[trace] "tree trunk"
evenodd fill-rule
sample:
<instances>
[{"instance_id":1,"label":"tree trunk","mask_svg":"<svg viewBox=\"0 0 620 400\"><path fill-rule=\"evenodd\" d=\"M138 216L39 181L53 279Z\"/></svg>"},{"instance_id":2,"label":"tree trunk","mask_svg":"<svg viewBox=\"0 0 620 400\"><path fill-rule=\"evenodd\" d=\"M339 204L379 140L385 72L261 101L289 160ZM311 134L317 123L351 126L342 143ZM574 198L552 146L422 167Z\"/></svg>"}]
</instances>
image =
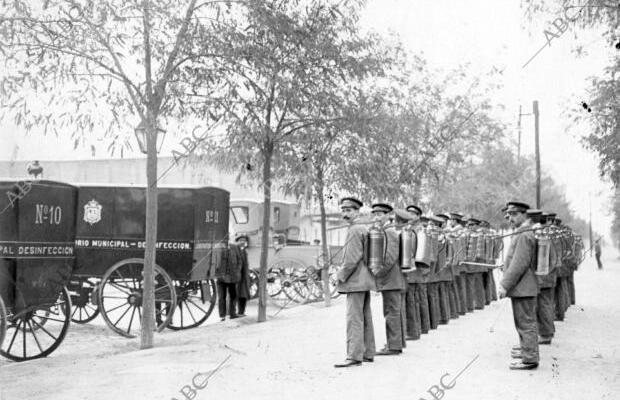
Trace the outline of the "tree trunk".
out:
<instances>
[{"instance_id":1,"label":"tree trunk","mask_svg":"<svg viewBox=\"0 0 620 400\"><path fill-rule=\"evenodd\" d=\"M273 143L268 143L265 148L264 154L263 173L263 183L264 200L263 213L262 238L258 289L259 293L258 316L257 321L262 322L266 321L267 297L266 285L267 281L268 254L269 248L271 196L271 164L273 153Z\"/></svg>"},{"instance_id":2,"label":"tree trunk","mask_svg":"<svg viewBox=\"0 0 620 400\"><path fill-rule=\"evenodd\" d=\"M317 165L317 195L320 207L321 223L321 237L322 247L323 267L321 271L323 286L324 303L327 308L331 305L331 293L329 285L329 269L331 262L329 256L327 239L326 218L324 192L323 169L321 165Z\"/></svg>"},{"instance_id":3,"label":"tree trunk","mask_svg":"<svg viewBox=\"0 0 620 400\"><path fill-rule=\"evenodd\" d=\"M154 286L154 268L156 252L157 224L157 156L156 139L155 118L149 110L147 124L147 177L146 200L146 238L143 276L144 280L143 285L143 294L141 330L141 340L140 349L147 349L153 347L153 338L155 327L155 309Z\"/></svg>"}]
</instances>

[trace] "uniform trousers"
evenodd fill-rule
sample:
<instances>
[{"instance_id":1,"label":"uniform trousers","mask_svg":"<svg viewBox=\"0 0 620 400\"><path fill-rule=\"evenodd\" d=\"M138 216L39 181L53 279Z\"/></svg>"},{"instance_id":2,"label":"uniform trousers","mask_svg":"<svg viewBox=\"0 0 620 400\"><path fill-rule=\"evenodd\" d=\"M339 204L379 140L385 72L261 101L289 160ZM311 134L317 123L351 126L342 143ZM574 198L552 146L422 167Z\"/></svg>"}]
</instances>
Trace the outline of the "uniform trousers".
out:
<instances>
[{"instance_id":1,"label":"uniform trousers","mask_svg":"<svg viewBox=\"0 0 620 400\"><path fill-rule=\"evenodd\" d=\"M455 276L456 288L458 296L459 304L458 311L460 315L465 315L467 312L467 290L466 286L465 273L459 274L461 275Z\"/></svg>"},{"instance_id":2,"label":"uniform trousers","mask_svg":"<svg viewBox=\"0 0 620 400\"><path fill-rule=\"evenodd\" d=\"M554 287L548 288L541 288L538 296L537 297L537 313L538 329L540 337L549 338L553 337L555 332L554 319L555 316Z\"/></svg>"},{"instance_id":3,"label":"uniform trousers","mask_svg":"<svg viewBox=\"0 0 620 400\"><path fill-rule=\"evenodd\" d=\"M514 323L519 336L522 359L524 363L539 363L538 335L537 322L537 297L512 297L511 300L513 312Z\"/></svg>"},{"instance_id":4,"label":"uniform trousers","mask_svg":"<svg viewBox=\"0 0 620 400\"><path fill-rule=\"evenodd\" d=\"M220 318L224 318L227 313L227 296L228 298L228 312L231 317L236 316L235 308L236 302L236 283L228 283L218 280L216 284L218 293L218 304L219 314Z\"/></svg>"},{"instance_id":5,"label":"uniform trousers","mask_svg":"<svg viewBox=\"0 0 620 400\"><path fill-rule=\"evenodd\" d=\"M408 340L418 340L421 334L420 313L420 303L418 294L416 293L417 289L416 283L407 283L407 290L405 296L406 337Z\"/></svg>"},{"instance_id":6,"label":"uniform trousers","mask_svg":"<svg viewBox=\"0 0 620 400\"><path fill-rule=\"evenodd\" d=\"M428 333L430 328L430 317L428 297L428 288L427 283L416 283L416 295L417 301L419 305L420 317L420 321L421 333L424 334Z\"/></svg>"},{"instance_id":7,"label":"uniform trousers","mask_svg":"<svg viewBox=\"0 0 620 400\"><path fill-rule=\"evenodd\" d=\"M437 283L439 298L440 311L440 315L439 324L448 324L451 314L449 292L446 285L450 282L443 281Z\"/></svg>"},{"instance_id":8,"label":"uniform trousers","mask_svg":"<svg viewBox=\"0 0 620 400\"><path fill-rule=\"evenodd\" d=\"M376 350L370 300L370 291L363 292L351 292L346 294L346 320L347 352L347 359L357 361L361 361L365 358L373 358Z\"/></svg>"},{"instance_id":9,"label":"uniform trousers","mask_svg":"<svg viewBox=\"0 0 620 400\"><path fill-rule=\"evenodd\" d=\"M484 308L486 301L486 297L485 293L483 273L479 272L474 274L474 286L475 296L474 300L475 304L474 305L475 309L479 309L480 310Z\"/></svg>"},{"instance_id":10,"label":"uniform trousers","mask_svg":"<svg viewBox=\"0 0 620 400\"><path fill-rule=\"evenodd\" d=\"M563 321L565 316L565 312L568 307L567 297L568 293L566 281L566 277L558 277L555 288L555 320L559 321Z\"/></svg>"},{"instance_id":11,"label":"uniform trousers","mask_svg":"<svg viewBox=\"0 0 620 400\"><path fill-rule=\"evenodd\" d=\"M440 319L440 304L439 297L438 282L428 283L428 304L430 325L430 329L437 329Z\"/></svg>"},{"instance_id":12,"label":"uniform trousers","mask_svg":"<svg viewBox=\"0 0 620 400\"><path fill-rule=\"evenodd\" d=\"M385 323L387 342L387 348L391 350L402 350L404 339L404 329L401 312L402 310L402 296L400 290L385 290L381 292L383 300L383 312Z\"/></svg>"},{"instance_id":13,"label":"uniform trousers","mask_svg":"<svg viewBox=\"0 0 620 400\"><path fill-rule=\"evenodd\" d=\"M572 271L568 277L568 282L570 298L570 304L573 305L576 303L575 289L574 278L574 271Z\"/></svg>"},{"instance_id":14,"label":"uniform trousers","mask_svg":"<svg viewBox=\"0 0 620 400\"><path fill-rule=\"evenodd\" d=\"M446 282L446 286L448 293L449 302L450 310L450 318L455 319L459 317L458 311L459 309L458 299L458 295L456 289L456 285L455 281L456 277L453 277L453 280Z\"/></svg>"},{"instance_id":15,"label":"uniform trousers","mask_svg":"<svg viewBox=\"0 0 620 400\"><path fill-rule=\"evenodd\" d=\"M484 277L485 294L486 298L485 305L489 305L492 301L497 300L496 287L494 277L494 273L492 269L482 274Z\"/></svg>"},{"instance_id":16,"label":"uniform trousers","mask_svg":"<svg viewBox=\"0 0 620 400\"><path fill-rule=\"evenodd\" d=\"M465 275L466 297L466 302L467 300L466 307L468 312L474 311L475 305L475 278L474 274L466 273Z\"/></svg>"}]
</instances>

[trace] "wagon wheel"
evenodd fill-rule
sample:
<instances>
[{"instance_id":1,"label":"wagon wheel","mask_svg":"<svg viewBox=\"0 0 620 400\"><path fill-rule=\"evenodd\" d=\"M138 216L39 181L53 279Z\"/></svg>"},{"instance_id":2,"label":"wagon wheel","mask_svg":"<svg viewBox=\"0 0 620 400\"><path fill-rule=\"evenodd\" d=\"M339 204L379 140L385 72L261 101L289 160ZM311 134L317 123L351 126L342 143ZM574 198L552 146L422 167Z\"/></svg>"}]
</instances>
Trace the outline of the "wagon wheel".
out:
<instances>
[{"instance_id":1,"label":"wagon wheel","mask_svg":"<svg viewBox=\"0 0 620 400\"><path fill-rule=\"evenodd\" d=\"M6 333L7 325L7 311L1 296L0 297L0 346L2 345Z\"/></svg>"},{"instance_id":2,"label":"wagon wheel","mask_svg":"<svg viewBox=\"0 0 620 400\"><path fill-rule=\"evenodd\" d=\"M305 265L300 260L284 258L276 261L271 265L271 269L275 270L279 270L281 277L281 282L282 290L287 297L292 301L299 303L303 303L309 300L310 296L310 291L308 287L308 276Z\"/></svg>"},{"instance_id":3,"label":"wagon wheel","mask_svg":"<svg viewBox=\"0 0 620 400\"><path fill-rule=\"evenodd\" d=\"M100 312L97 304L97 292L99 287L97 278L87 278L70 282L69 288L71 292L72 309L71 318L72 322L83 324L92 321Z\"/></svg>"},{"instance_id":4,"label":"wagon wheel","mask_svg":"<svg viewBox=\"0 0 620 400\"><path fill-rule=\"evenodd\" d=\"M276 269L270 268L267 275L267 293L270 297L275 298L282 294L283 290L282 283L282 275L280 271ZM258 272L257 274L257 290L258 288Z\"/></svg>"},{"instance_id":5,"label":"wagon wheel","mask_svg":"<svg viewBox=\"0 0 620 400\"><path fill-rule=\"evenodd\" d=\"M118 262L107 270L102 279L98 293L98 303L101 314L107 325L115 332L126 337L134 337L137 335L132 333L140 330L141 326L143 291L143 279L142 275L144 260L139 258L132 258ZM173 282L167 273L160 266L154 265L155 291L155 307L156 331L160 332L171 320L176 304L176 293Z\"/></svg>"},{"instance_id":6,"label":"wagon wheel","mask_svg":"<svg viewBox=\"0 0 620 400\"><path fill-rule=\"evenodd\" d=\"M29 307L3 320L7 322L6 331L6 338L2 343L0 354L14 361L23 361L45 357L53 352L63 340L68 330L70 322L71 304L69 292L64 287L59 297L55 302Z\"/></svg>"},{"instance_id":7,"label":"wagon wheel","mask_svg":"<svg viewBox=\"0 0 620 400\"><path fill-rule=\"evenodd\" d=\"M249 269L249 291L250 299L253 299L258 298L258 272L255 270L251 269L250 271ZM268 281L269 283L269 278Z\"/></svg>"},{"instance_id":8,"label":"wagon wheel","mask_svg":"<svg viewBox=\"0 0 620 400\"><path fill-rule=\"evenodd\" d=\"M187 329L199 326L211 315L216 303L216 288L214 280L194 281L181 281L175 280L174 283L177 295L177 305L170 323L166 326L173 330Z\"/></svg>"}]
</instances>

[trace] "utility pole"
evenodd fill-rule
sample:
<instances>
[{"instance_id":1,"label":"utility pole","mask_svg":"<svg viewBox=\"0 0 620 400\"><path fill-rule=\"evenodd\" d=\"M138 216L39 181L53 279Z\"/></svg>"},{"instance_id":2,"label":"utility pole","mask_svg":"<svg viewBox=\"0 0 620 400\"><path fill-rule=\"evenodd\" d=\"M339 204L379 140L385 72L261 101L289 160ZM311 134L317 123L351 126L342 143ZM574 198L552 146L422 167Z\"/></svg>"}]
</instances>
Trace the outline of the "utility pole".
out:
<instances>
[{"instance_id":1,"label":"utility pole","mask_svg":"<svg viewBox=\"0 0 620 400\"><path fill-rule=\"evenodd\" d=\"M589 196L589 233L590 253L590 257L592 257L593 241L592 219L592 206L591 195L591 191L588 192Z\"/></svg>"},{"instance_id":2,"label":"utility pole","mask_svg":"<svg viewBox=\"0 0 620 400\"><path fill-rule=\"evenodd\" d=\"M540 190L541 180L540 152L539 139L539 114L538 101L533 101L533 112L535 120L535 146L536 168L536 208L539 209L541 208L541 194Z\"/></svg>"},{"instance_id":3,"label":"utility pole","mask_svg":"<svg viewBox=\"0 0 620 400\"><path fill-rule=\"evenodd\" d=\"M523 114L522 113L522 107L523 106L519 105L518 125L518 157L517 161L521 160L520 159L521 149L521 118Z\"/></svg>"}]
</instances>

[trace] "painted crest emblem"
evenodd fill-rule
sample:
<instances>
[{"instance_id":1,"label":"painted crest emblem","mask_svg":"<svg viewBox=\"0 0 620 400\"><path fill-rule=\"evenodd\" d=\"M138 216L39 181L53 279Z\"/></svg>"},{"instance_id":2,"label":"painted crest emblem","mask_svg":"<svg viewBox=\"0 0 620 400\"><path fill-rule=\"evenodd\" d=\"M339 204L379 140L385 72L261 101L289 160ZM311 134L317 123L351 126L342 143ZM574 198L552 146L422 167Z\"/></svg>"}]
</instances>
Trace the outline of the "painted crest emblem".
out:
<instances>
[{"instance_id":1,"label":"painted crest emblem","mask_svg":"<svg viewBox=\"0 0 620 400\"><path fill-rule=\"evenodd\" d=\"M84 205L84 221L92 225L100 221L101 219L101 215L102 207L97 201L93 199Z\"/></svg>"}]
</instances>

